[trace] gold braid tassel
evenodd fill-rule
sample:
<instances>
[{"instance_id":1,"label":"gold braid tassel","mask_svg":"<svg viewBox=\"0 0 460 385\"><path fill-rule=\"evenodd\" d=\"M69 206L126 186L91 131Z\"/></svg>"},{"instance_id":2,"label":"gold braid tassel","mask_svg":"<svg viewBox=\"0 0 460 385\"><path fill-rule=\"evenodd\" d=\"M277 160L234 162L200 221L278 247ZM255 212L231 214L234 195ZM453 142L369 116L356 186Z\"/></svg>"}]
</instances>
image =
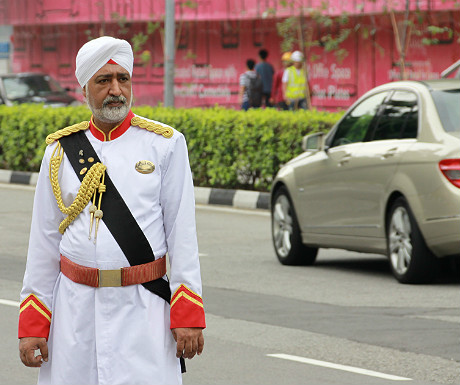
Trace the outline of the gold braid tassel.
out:
<instances>
[{"instance_id":1,"label":"gold braid tassel","mask_svg":"<svg viewBox=\"0 0 460 385\"><path fill-rule=\"evenodd\" d=\"M100 218L101 220L103 216L103 212L100 208L102 207L101 206L102 193L106 191L106 185L104 184L105 180L105 172L103 172L102 176L102 180L98 188L99 196L99 198L97 210L94 211L94 216L96 219L95 232L94 245L96 242ZM93 206L89 210L93 209L94 205L94 201L93 202ZM95 195L93 196L96 196L96 192Z\"/></svg>"},{"instance_id":2,"label":"gold braid tassel","mask_svg":"<svg viewBox=\"0 0 460 385\"><path fill-rule=\"evenodd\" d=\"M90 215L90 226L88 239L90 240L91 238L92 229L93 227L94 215L97 210L97 206L95 205L96 195L95 193L93 196L93 203L90 207L89 209Z\"/></svg>"},{"instance_id":3,"label":"gold braid tassel","mask_svg":"<svg viewBox=\"0 0 460 385\"><path fill-rule=\"evenodd\" d=\"M94 164L87 172L81 184L78 192L73 202L70 206L66 207L62 199L62 194L58 179L58 172L64 156L64 151L59 142L58 143L52 154L49 167L49 175L53 192L59 208L64 214L68 215L61 223L59 226L60 233L63 234L66 229L78 215L79 215L89 202L98 189L101 183L101 179L105 174L106 166L99 162Z\"/></svg>"}]
</instances>

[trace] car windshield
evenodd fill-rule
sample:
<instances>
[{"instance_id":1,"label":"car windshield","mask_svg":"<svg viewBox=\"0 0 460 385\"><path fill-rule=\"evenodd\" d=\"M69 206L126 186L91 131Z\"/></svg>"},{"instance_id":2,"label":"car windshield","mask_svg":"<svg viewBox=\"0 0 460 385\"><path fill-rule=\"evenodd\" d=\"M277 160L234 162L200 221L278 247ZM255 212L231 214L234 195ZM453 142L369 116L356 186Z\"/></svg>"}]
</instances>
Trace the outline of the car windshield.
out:
<instances>
[{"instance_id":1,"label":"car windshield","mask_svg":"<svg viewBox=\"0 0 460 385\"><path fill-rule=\"evenodd\" d=\"M446 132L453 132L460 133L460 89L455 89L453 90L438 90L432 91L432 95L436 106L440 116L442 124Z\"/></svg>"},{"instance_id":2,"label":"car windshield","mask_svg":"<svg viewBox=\"0 0 460 385\"><path fill-rule=\"evenodd\" d=\"M37 75L31 76L9 77L3 78L3 82L7 97L10 101L33 96L42 96L55 93L59 93L66 92L59 86L60 85L49 76Z\"/></svg>"}]
</instances>

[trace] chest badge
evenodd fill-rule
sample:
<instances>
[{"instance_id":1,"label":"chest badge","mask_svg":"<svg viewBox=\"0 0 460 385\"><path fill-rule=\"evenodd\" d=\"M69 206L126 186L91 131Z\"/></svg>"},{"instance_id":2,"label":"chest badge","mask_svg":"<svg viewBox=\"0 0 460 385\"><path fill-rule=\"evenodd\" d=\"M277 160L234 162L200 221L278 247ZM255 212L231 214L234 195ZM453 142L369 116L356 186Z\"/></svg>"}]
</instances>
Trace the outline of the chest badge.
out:
<instances>
[{"instance_id":1,"label":"chest badge","mask_svg":"<svg viewBox=\"0 0 460 385\"><path fill-rule=\"evenodd\" d=\"M136 163L135 168L139 173L146 174L152 173L155 169L155 165L150 161L146 160L141 160Z\"/></svg>"}]
</instances>

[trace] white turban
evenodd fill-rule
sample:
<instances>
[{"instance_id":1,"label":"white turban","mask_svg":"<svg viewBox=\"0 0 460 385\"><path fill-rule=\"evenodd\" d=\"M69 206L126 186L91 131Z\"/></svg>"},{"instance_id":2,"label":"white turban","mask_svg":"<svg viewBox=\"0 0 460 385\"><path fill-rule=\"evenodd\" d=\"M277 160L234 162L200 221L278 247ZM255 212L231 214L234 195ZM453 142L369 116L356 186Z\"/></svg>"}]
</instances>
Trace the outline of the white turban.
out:
<instances>
[{"instance_id":1,"label":"white turban","mask_svg":"<svg viewBox=\"0 0 460 385\"><path fill-rule=\"evenodd\" d=\"M75 75L81 87L84 87L96 72L112 59L117 64L118 64L128 71L131 77L132 75L134 58L132 49L130 45L127 41L107 36L103 36L88 42L81 47L76 58L76 68Z\"/></svg>"}]
</instances>

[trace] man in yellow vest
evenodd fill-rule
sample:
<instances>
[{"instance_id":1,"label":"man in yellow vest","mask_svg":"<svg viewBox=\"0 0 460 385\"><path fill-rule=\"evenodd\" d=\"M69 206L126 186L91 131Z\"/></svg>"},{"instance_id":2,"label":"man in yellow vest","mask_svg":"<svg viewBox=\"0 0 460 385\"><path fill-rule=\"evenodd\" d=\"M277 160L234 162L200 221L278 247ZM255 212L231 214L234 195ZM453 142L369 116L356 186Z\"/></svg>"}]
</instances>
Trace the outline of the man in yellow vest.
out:
<instances>
[{"instance_id":1,"label":"man in yellow vest","mask_svg":"<svg viewBox=\"0 0 460 385\"><path fill-rule=\"evenodd\" d=\"M284 99L286 102L290 110L305 109L307 108L306 97L306 83L305 72L303 68L304 55L299 51L294 51L291 56L292 65L285 70L282 78Z\"/></svg>"}]
</instances>

